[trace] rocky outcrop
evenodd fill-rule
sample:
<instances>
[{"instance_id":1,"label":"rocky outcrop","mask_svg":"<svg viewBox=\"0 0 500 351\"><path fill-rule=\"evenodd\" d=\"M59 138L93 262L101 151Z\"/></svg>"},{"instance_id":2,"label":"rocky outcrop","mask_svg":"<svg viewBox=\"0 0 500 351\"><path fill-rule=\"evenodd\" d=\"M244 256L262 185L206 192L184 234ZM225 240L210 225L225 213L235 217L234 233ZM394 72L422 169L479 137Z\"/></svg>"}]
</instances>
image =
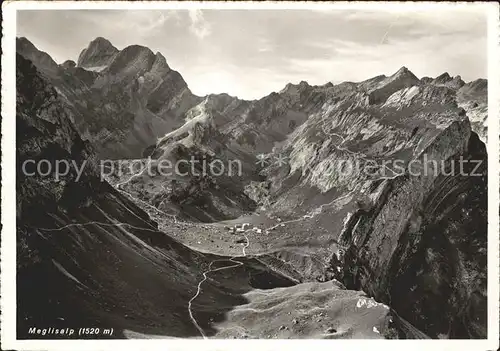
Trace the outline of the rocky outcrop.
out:
<instances>
[{"instance_id":1,"label":"rocky outcrop","mask_svg":"<svg viewBox=\"0 0 500 351\"><path fill-rule=\"evenodd\" d=\"M452 77L446 72L435 78L425 77L421 79L422 83L431 85L447 87L455 91L456 100L459 106L465 110L471 123L472 130L479 135L480 139L486 143L487 139L487 79L480 79L466 83L462 79L459 75Z\"/></svg>"},{"instance_id":2,"label":"rocky outcrop","mask_svg":"<svg viewBox=\"0 0 500 351\"><path fill-rule=\"evenodd\" d=\"M460 89L465 83L461 78L459 75L452 77L448 74L450 73L445 72L434 79L430 82L430 84L447 86L456 90L456 89Z\"/></svg>"},{"instance_id":3,"label":"rocky outcrop","mask_svg":"<svg viewBox=\"0 0 500 351\"><path fill-rule=\"evenodd\" d=\"M269 153L276 145L286 140L288 134L295 130L306 121L310 114L319 109L333 92L338 92L342 96L344 90L331 84L320 86L311 86L304 81L297 84L289 84L281 91L255 101L244 101L226 94L210 95L185 113L185 122L182 126L159 139L158 143L147 150L153 159L151 163L153 169L163 162L174 165L180 162L186 162L193 158L198 162L203 160L206 166L215 158L225 166L225 173L221 176L195 176L192 171L183 176L178 175L166 177L159 174L142 174L127 182L131 175L123 172L119 178L111 177L110 180L140 199L159 206L161 210L177 213L180 218L194 219L206 222L236 218L244 214L253 212L256 208L256 202L248 197L248 185L253 182L260 182L263 178L256 157L260 153Z\"/></svg>"},{"instance_id":4,"label":"rocky outcrop","mask_svg":"<svg viewBox=\"0 0 500 351\"><path fill-rule=\"evenodd\" d=\"M16 51L24 57L28 59L34 63L38 67L39 67L41 72L52 78L59 74L60 69L56 62L45 52L38 50L28 39L24 37L16 38Z\"/></svg>"},{"instance_id":5,"label":"rocky outcrop","mask_svg":"<svg viewBox=\"0 0 500 351\"><path fill-rule=\"evenodd\" d=\"M61 64L62 68L65 69L71 69L76 67L76 63L72 60L67 60Z\"/></svg>"},{"instance_id":6,"label":"rocky outcrop","mask_svg":"<svg viewBox=\"0 0 500 351\"><path fill-rule=\"evenodd\" d=\"M400 325L411 334L436 338L483 338L486 334L486 149L474 131L485 139L486 103L486 81L480 80L466 84L459 78L444 74L436 78L417 78L405 66L389 77L383 75L358 83L349 82L312 86L305 82L292 84L259 100L247 101L223 94L198 97L192 94L180 74L169 67L164 57L135 44L113 54L102 70L90 70L67 63L53 70L40 53L31 53L37 66L51 81L58 93L56 98L45 97L41 100L60 100L67 117L74 121L77 129L99 152L99 157L140 158L151 156L144 165L152 166L153 171L111 176L110 180L120 192L98 188L105 196L85 216L92 217L99 208L108 213L111 202L117 202L130 209L129 198L164 221L162 227L177 234L178 220L197 222L216 222L244 217L262 224L262 207L269 219L279 218L281 222L265 232L253 254L265 256L275 270L293 272L294 280L314 282L339 279L350 289L361 290L396 310ZM172 163L194 159L198 161L219 159L224 162L239 160L243 171L237 176L201 176L191 169L167 179L156 171L163 160ZM204 263L205 258L189 251L189 258L176 256L189 272L189 260ZM455 168L464 160L469 161L463 170L480 176L463 176ZM52 113L42 112L40 118L53 118ZM426 162L439 165L432 169L422 166ZM143 233L132 233L142 238L151 238ZM266 269L252 263L252 269ZM295 290L286 293L295 299Z\"/></svg>"},{"instance_id":7,"label":"rocky outcrop","mask_svg":"<svg viewBox=\"0 0 500 351\"><path fill-rule=\"evenodd\" d=\"M423 77L420 79L421 83L426 84L430 84L433 80L433 78L429 77Z\"/></svg>"},{"instance_id":8,"label":"rocky outcrop","mask_svg":"<svg viewBox=\"0 0 500 351\"><path fill-rule=\"evenodd\" d=\"M313 261L323 258L331 267L321 279L336 277L350 288L363 290L391 306L406 320L432 337L479 338L486 336L486 168L486 153L484 145L473 132L465 111L457 105L456 91L450 87L433 84L419 84L408 74L404 75L411 78L389 96L392 81L382 77L370 82L377 90L355 90L341 98L332 96L273 152L285 156L290 162L285 166L269 166L264 170L272 211L282 218L307 218L301 222L275 231L278 237L294 232L294 246L303 250L313 240L317 242L313 259L298 255L289 248L283 248L279 256L305 275L304 279L316 279L322 268ZM410 164L422 163L426 160L444 166L431 171L424 167L410 172ZM459 160L465 160L467 176L459 175L458 168ZM365 99L374 91L378 92L380 99ZM455 167L455 173L450 173L451 167ZM272 243L277 250L280 244ZM425 168L430 173L422 174Z\"/></svg>"},{"instance_id":9,"label":"rocky outcrop","mask_svg":"<svg viewBox=\"0 0 500 351\"><path fill-rule=\"evenodd\" d=\"M437 173L427 178L406 176L395 179L387 184L379 200L367 211L360 211L353 221L353 226L345 231L342 238L348 247L344 267L345 271L344 280L350 287L361 286L378 299L387 302L414 325L434 337L463 338L477 338L486 336L486 250L487 231L486 226L486 176L474 177ZM448 171L454 162L458 164L460 157L481 162L478 174L485 173L486 158L484 146L473 133L469 139L470 127L465 125L452 124L431 147L430 159L447 160ZM461 140L455 151L449 150L449 142L454 139ZM471 173L474 167L466 167L465 172Z\"/></svg>"},{"instance_id":10,"label":"rocky outcrop","mask_svg":"<svg viewBox=\"0 0 500 351\"><path fill-rule=\"evenodd\" d=\"M98 328L115 326L115 337L123 337L123 329L144 330L154 321L181 335L197 335L197 331L191 323L184 308L198 279L196 270L190 273L185 261L198 256L156 230L156 226L143 211L119 194L105 182L101 182L96 161L90 146L81 139L72 124L67 111L58 99L56 90L45 81L30 62L18 55L17 60L17 210L17 263L17 292L20 303L18 310L18 337L27 338L28 328L34 325L42 327L71 327L92 322ZM55 181L54 174L41 176L28 167L25 174L22 167L27 160L48 160L54 168L57 161L65 160L83 170L79 179L75 167ZM180 293L179 298L184 301L177 305L158 297L167 291ZM176 272L167 266L174 263L184 277L181 286L172 286ZM163 291L149 288L153 281ZM158 269L171 271L165 274L157 274Z\"/></svg>"},{"instance_id":11,"label":"rocky outcrop","mask_svg":"<svg viewBox=\"0 0 500 351\"><path fill-rule=\"evenodd\" d=\"M377 338L398 334L392 323L392 313L388 307L375 301L359 291L346 290L340 283L311 283L299 285L270 269L258 259L247 257L230 258L196 252L186 247L166 233L159 231L155 222L127 197L100 179L97 160L90 144L81 139L71 120L71 111L66 108L56 90L31 62L18 55L17 60L16 156L17 164L17 301L17 337L21 339L38 337L28 333L29 328L79 328L83 325L90 325L103 331L113 327L113 332L88 337L108 338L169 337L280 337L288 335L292 329L301 329L300 337L340 338L360 337ZM246 306L250 301L255 308L269 309L268 325L263 329L260 319L240 318L236 306ZM27 167L25 161L37 162L42 160L53 167L65 160L74 167L58 175L37 173L32 163ZM289 314L299 303L309 306L307 313ZM238 320L240 328L228 328L226 315ZM174 230L180 225L172 219L168 227ZM324 308L318 311L316 305L315 301L320 301ZM64 335L50 335L54 338L68 338ZM203 275L212 269L209 279Z\"/></svg>"},{"instance_id":12,"label":"rocky outcrop","mask_svg":"<svg viewBox=\"0 0 500 351\"><path fill-rule=\"evenodd\" d=\"M153 144L158 138L183 124L181 117L187 110L202 100L192 94L180 74L169 67L164 57L159 53L155 54L145 47L137 45L132 45L120 51L104 38L96 38L80 54L77 65L67 62L59 66L45 53L41 52L25 38L18 38L17 52L34 62L39 70L48 76L67 106L72 112L73 120L79 133L93 144L100 158L137 158L142 156L145 149Z\"/></svg>"},{"instance_id":13,"label":"rocky outcrop","mask_svg":"<svg viewBox=\"0 0 500 351\"><path fill-rule=\"evenodd\" d=\"M368 89L368 99L370 104L375 104L382 103L390 96L394 93L404 88L408 88L412 86L418 85L420 83L417 77L405 67L403 67L391 76L386 78L381 79L374 87Z\"/></svg>"},{"instance_id":14,"label":"rocky outcrop","mask_svg":"<svg viewBox=\"0 0 500 351\"><path fill-rule=\"evenodd\" d=\"M488 134L487 122L488 110L488 106L487 99L488 95L487 90L487 79L480 79L466 83L457 92L457 102L466 112L471 122L472 128L479 136L482 141L486 143Z\"/></svg>"},{"instance_id":15,"label":"rocky outcrop","mask_svg":"<svg viewBox=\"0 0 500 351\"><path fill-rule=\"evenodd\" d=\"M253 157L236 144L228 144L228 138L220 132L217 126L219 116L213 111L212 99L208 99L188 111L185 124L176 130L165 135L151 151L151 158L142 164L156 171L150 172L145 171L135 176L125 170L120 176L113 174L109 179L132 196L149 203L162 211L175 214L181 220L196 220L204 222L211 222L233 218L255 210L256 204L244 194L244 185L248 179L260 179L253 164ZM163 171L157 171L162 167Z\"/></svg>"}]
</instances>

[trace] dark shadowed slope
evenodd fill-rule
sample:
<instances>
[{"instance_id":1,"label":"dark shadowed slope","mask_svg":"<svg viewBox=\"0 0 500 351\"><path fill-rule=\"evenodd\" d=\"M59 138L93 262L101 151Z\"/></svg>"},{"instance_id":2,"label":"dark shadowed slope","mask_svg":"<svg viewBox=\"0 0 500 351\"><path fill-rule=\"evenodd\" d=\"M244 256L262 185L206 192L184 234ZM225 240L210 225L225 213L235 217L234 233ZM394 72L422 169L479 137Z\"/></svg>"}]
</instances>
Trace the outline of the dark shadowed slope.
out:
<instances>
[{"instance_id":1,"label":"dark shadowed slope","mask_svg":"<svg viewBox=\"0 0 500 351\"><path fill-rule=\"evenodd\" d=\"M225 94L211 95L202 98L192 95L179 73L171 70L162 55L136 44L118 51L106 40L98 37L82 54L78 64L68 62L56 68L46 56L23 39L19 39L18 51L30 58L55 87L64 104L60 106L75 123L80 134L97 148L99 157L136 158L151 155L153 170L162 160L239 159L242 163L242 174L235 176L199 176L191 172L168 178L154 172L144 172L132 177L128 174L109 178L121 195L108 188L101 190L89 180L83 184L55 183L46 195L49 199L70 189L91 186L95 204L107 214L109 205L130 200L153 215L162 230L190 247L221 255L242 255L242 245L248 245L244 252L298 282L338 279L352 289L362 289L399 312L398 324L410 334L418 328L432 337L449 338L485 337L486 333L486 151L484 146L487 111L487 83L484 79L467 83L446 73L434 78L418 78L405 67L389 76L382 75L358 83L346 82L336 85L311 86L306 82L292 84L259 100L245 101ZM261 306L261 301L250 299L242 314L227 313L226 317L242 326L245 318L264 311L279 317L270 324L283 320L280 311ZM294 289L283 291L295 303L302 304L304 285L298 285L299 295ZM223 226L250 223L245 233L230 234ZM51 155L61 150L40 148L30 141L27 149ZM481 176L462 176L458 167L460 160L472 161L463 171ZM312 301L330 290L313 284ZM259 325L250 323L257 335L287 335L260 329ZM47 108L36 115L50 119L55 105L47 102ZM438 169L418 168L426 160L438 163ZM319 335L303 327L296 335ZM200 277L199 269L187 264L195 276ZM273 293L262 302L279 301ZM194 255L207 264L206 256ZM52 101L50 95L39 100ZM177 219L191 223L172 222ZM44 194L42 185L37 193Z\"/></svg>"},{"instance_id":2,"label":"dark shadowed slope","mask_svg":"<svg viewBox=\"0 0 500 351\"><path fill-rule=\"evenodd\" d=\"M41 73L49 79L62 98L67 109L71 110L73 121L82 138L92 142L100 158L135 158L143 156L144 150L159 138L182 124L181 115L202 99L192 94L180 74L169 67L164 57L159 53L154 54L150 49L137 45L127 47L120 51L104 38L96 38L81 53L77 64L66 62L59 66L46 53L39 51L27 38L17 38L17 52L34 63Z\"/></svg>"},{"instance_id":3,"label":"dark shadowed slope","mask_svg":"<svg viewBox=\"0 0 500 351\"><path fill-rule=\"evenodd\" d=\"M290 218L302 209L304 214L319 212L307 226L304 220L297 229L277 228L277 238L292 232L299 248L304 248L312 238L321 241L313 255L331 259L330 273L351 288L361 288L388 304L407 320L433 337L469 338L486 336L486 279L487 207L486 148L473 131L465 112L456 104L456 91L446 86L421 83L400 71L368 90L368 99L359 91L344 99L333 98L324 105L321 111L313 115L275 151L290 158L288 169L268 167L269 196L280 216ZM288 260L297 266L303 265L303 258L290 252ZM459 164L460 160L474 160L463 169L469 176L460 175ZM343 172L342 163L350 160L352 166L360 163L349 172ZM338 240L347 254L337 254ZM424 167L426 160L437 161L438 169L431 164ZM396 167L395 159L403 166L403 172ZM379 92L374 100L370 98L374 91Z\"/></svg>"},{"instance_id":4,"label":"dark shadowed slope","mask_svg":"<svg viewBox=\"0 0 500 351\"><path fill-rule=\"evenodd\" d=\"M255 156L257 152L265 152L269 162L264 166L256 164L257 158L246 163L245 192L257 204L269 203L255 214L244 213L230 224L247 222L262 229L262 235L248 230L252 242L258 243L247 251L256 254L273 254L281 263L277 265L299 274L301 280L327 280L335 277L355 289L362 289L395 308L401 316L434 337L468 338L486 336L486 148L473 131L465 110L460 107L456 84L444 77L422 83L405 67L389 77L381 76L364 82L312 87L303 82L244 107L235 115L228 106L215 111L212 106L227 106L225 97L211 97L188 112L185 125L160 140L153 155L156 160L167 156L180 145L189 145L185 157L198 151L223 156L231 150L239 150ZM221 226L210 226L202 239L197 239L198 227L194 225L178 233L186 242L200 248L210 247L218 252L229 251L217 240L225 234ZM165 177L144 174L127 184L126 190L133 192L140 188L145 201L150 201L146 184L160 183ZM258 142L254 145L239 137L251 125ZM225 137L227 147L217 149L213 140ZM298 121L291 113L296 108L306 116ZM460 160L468 161L463 170L470 176L460 176ZM206 199L217 192L206 187ZM257 105L270 107L253 114ZM278 155L286 161L282 165L274 161ZM286 130L281 126L296 122L293 128ZM168 187L163 191L166 201L171 191ZM281 135L273 132L273 128L284 131ZM230 246L229 253L238 249ZM250 177L257 172L259 177Z\"/></svg>"}]
</instances>

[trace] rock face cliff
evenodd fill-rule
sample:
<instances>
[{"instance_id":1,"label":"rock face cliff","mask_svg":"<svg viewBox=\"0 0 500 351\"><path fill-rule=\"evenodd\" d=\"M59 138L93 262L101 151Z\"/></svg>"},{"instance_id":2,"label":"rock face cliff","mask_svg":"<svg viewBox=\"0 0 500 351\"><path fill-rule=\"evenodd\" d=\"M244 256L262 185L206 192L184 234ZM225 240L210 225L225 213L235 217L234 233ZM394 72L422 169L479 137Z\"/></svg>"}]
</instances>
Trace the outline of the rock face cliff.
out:
<instances>
[{"instance_id":1,"label":"rock face cliff","mask_svg":"<svg viewBox=\"0 0 500 351\"><path fill-rule=\"evenodd\" d=\"M20 247L51 247L44 254L46 266L69 274L84 285L112 281L114 264L104 273L86 266L80 279L67 266L77 268L89 258L78 251L68 256L60 252L54 237L30 227L64 227L71 234L62 248L94 247L93 241L105 232L135 241L134 250L147 250L154 261L165 254L169 259L147 272L162 271L161 277L154 277L185 304L186 297L173 282L181 276L169 274L172 267L186 273L186 289L191 293L201 270L194 265L206 267L216 255L234 256L249 255L241 269L269 278L271 287L299 284L281 294L300 304L328 297L331 310L343 309L336 299L347 295L357 317L335 319L335 332L321 333L310 330L309 337L373 337L377 332L367 332L377 318L384 333L398 329L399 337L482 338L486 336L487 155L483 141L486 137L486 80L466 83L446 73L434 78L418 78L405 67L389 76L381 75L359 83L348 82L313 86L304 81L289 85L259 100L247 101L224 94L195 97L179 73L172 70L162 55L135 44L120 51L99 37L74 61L58 66L22 38L18 42L18 52L32 60L39 72L55 87L18 93L18 103L24 104L17 122L42 126L34 129L41 139L27 135L19 149L21 161L34 152L72 159L95 159L81 182L64 181L56 183L35 183L27 178L21 183L19 210L22 215L29 206L40 213L40 202L51 211L22 220ZM256 287L237 274L235 279L211 282L221 296L228 321L217 320L224 336L235 322L255 337L266 337L273 332L245 319L235 306L243 302L226 302L226 287L245 281L237 294L248 294L248 303L260 308L270 301L255 299L250 290ZM198 161L220 161L227 167L234 159L240 163L232 174L200 174L201 164L166 177L159 172L162 163L176 164L194 159ZM110 183L97 181L97 160L108 157L142 162L139 173L117 161L108 179ZM386 308L372 301L368 305L380 307L368 324L359 322L360 290L392 309L393 325ZM156 333L170 323L176 335L188 335L193 329L173 318L160 322ZM210 305L212 284L198 313L208 315L222 306ZM245 223L251 228L235 237L226 230ZM284 327L275 335L289 337L305 329ZM92 230L71 224L84 220L107 223L92 225ZM27 262L39 260L39 253L23 250ZM141 292L147 300L157 301L159 292ZM179 306L164 306L164 310L173 311L185 321ZM55 118L67 121L55 126L42 124ZM50 86L34 72L35 85ZM180 244L211 253L209 258ZM287 318L279 313L277 318L271 324ZM130 284L125 273L118 278ZM38 98L37 91L50 91ZM112 262L125 262L125 255ZM138 325L125 323L129 330ZM58 136L49 143L49 134Z\"/></svg>"}]
</instances>

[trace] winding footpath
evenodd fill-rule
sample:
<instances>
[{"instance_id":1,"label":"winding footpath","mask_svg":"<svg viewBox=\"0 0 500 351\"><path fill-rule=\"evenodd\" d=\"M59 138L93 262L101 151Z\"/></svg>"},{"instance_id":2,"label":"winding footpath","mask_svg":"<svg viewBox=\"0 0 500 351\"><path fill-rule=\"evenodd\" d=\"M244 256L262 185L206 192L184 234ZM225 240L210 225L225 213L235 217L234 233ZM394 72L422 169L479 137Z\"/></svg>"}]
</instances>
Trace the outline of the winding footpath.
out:
<instances>
[{"instance_id":1,"label":"winding footpath","mask_svg":"<svg viewBox=\"0 0 500 351\"><path fill-rule=\"evenodd\" d=\"M246 244L242 248L242 256L234 256L228 259L220 259L212 261L208 266L208 270L203 273L203 279L199 282L197 286L197 290L194 296L189 300L188 305L188 310L191 321L200 333L203 338L208 339L204 331L199 324L194 316L192 307L195 299L200 295L201 291L201 286L208 278L209 273L238 267L243 265L243 263L235 259L247 256L246 251L250 243L247 235L243 234L246 240ZM335 199L328 203L323 204L319 208L320 210L312 213L304 215L299 218L279 223L264 230L265 232L284 225L291 223L302 221L313 218L321 212L323 207L330 205L335 202L343 199L350 195L353 192L351 192L343 196ZM212 265L217 262L223 262L228 261L235 263L233 265L212 269Z\"/></svg>"},{"instance_id":2,"label":"winding footpath","mask_svg":"<svg viewBox=\"0 0 500 351\"><path fill-rule=\"evenodd\" d=\"M133 195L123 189L115 188L119 191L129 197L132 201L136 201L153 210L154 211L158 212L173 219L174 223L179 224L189 224L186 222L180 221L178 220L176 215L170 214L165 212L141 199L134 197Z\"/></svg>"},{"instance_id":3,"label":"winding footpath","mask_svg":"<svg viewBox=\"0 0 500 351\"><path fill-rule=\"evenodd\" d=\"M195 299L200 295L201 291L201 286L208 278L209 273L238 267L243 265L243 262L238 261L234 260L237 258L246 257L246 249L249 245L249 240L245 234L246 243L242 249L242 256L234 256L228 259L220 259L212 261L208 266L208 270L203 273L203 279L199 282L197 286L197 290L194 296L189 300L188 305L188 312L191 320L204 339L208 339L204 331L200 326L193 314L192 306ZM212 269L212 265L217 262L223 262L228 261L236 263L233 265Z\"/></svg>"}]
</instances>

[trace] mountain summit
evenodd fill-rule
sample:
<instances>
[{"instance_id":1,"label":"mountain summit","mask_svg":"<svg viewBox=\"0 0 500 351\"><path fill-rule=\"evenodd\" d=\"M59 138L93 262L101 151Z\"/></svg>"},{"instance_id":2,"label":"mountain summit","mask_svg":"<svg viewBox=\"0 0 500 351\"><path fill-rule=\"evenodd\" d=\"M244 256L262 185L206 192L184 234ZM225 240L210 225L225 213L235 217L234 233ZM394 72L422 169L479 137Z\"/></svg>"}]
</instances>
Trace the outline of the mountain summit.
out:
<instances>
[{"instance_id":1,"label":"mountain summit","mask_svg":"<svg viewBox=\"0 0 500 351\"><path fill-rule=\"evenodd\" d=\"M141 156L143 150L155 143L156 139L177 128L183 124L183 114L189 109L200 102L202 99L192 94L182 76L176 71L170 68L164 56L140 45L132 45L119 50L107 39L99 37L89 43L88 47L82 51L76 63L69 60L59 65L46 53L39 50L26 38L17 38L17 52L27 59L31 60L38 70L50 79L55 88L61 93L60 98L64 100L66 107L72 111L71 115L78 131L84 139L91 141L102 158L136 158Z\"/></svg>"},{"instance_id":2,"label":"mountain summit","mask_svg":"<svg viewBox=\"0 0 500 351\"><path fill-rule=\"evenodd\" d=\"M20 37L16 39L16 51L24 57L28 59L38 66L46 74L50 76L54 76L58 74L59 67L56 62L52 59L50 55L43 51L37 49L34 44L30 42L26 37Z\"/></svg>"},{"instance_id":3,"label":"mountain summit","mask_svg":"<svg viewBox=\"0 0 500 351\"><path fill-rule=\"evenodd\" d=\"M102 37L98 37L90 42L87 48L83 49L78 58L77 64L79 67L90 68L107 66L113 58L119 51L116 47L112 45L110 41Z\"/></svg>"},{"instance_id":4,"label":"mountain summit","mask_svg":"<svg viewBox=\"0 0 500 351\"><path fill-rule=\"evenodd\" d=\"M178 337L268 337L379 338L387 336L446 338L483 338L487 336L487 150L473 130L482 130L487 113L486 81L476 81L458 88L461 78L419 79L405 66L389 76L382 75L357 83L349 82L311 86L305 80L257 100L245 101L222 93L200 97L193 95L180 74L170 68L163 56L137 44L118 50L105 38L95 38L81 54L76 67L71 60L59 65L22 38L17 51L29 59L17 58L17 167L29 159L90 160L77 185L75 171L55 182L17 172L18 257L25 268L18 272L18 288L20 312L21 330L35 324L60 325L58 321L76 325L98 320L124 334L129 331ZM478 175L473 177L447 171L460 160L478 160L480 166L467 161L464 171ZM97 160L105 160L112 170L100 175ZM441 165L426 170L427 160L442 161Z\"/></svg>"},{"instance_id":5,"label":"mountain summit","mask_svg":"<svg viewBox=\"0 0 500 351\"><path fill-rule=\"evenodd\" d=\"M409 70L404 66L392 75L379 81L375 87L369 91L369 100L370 104L377 104L385 102L391 95L400 90L406 88L420 84L419 79Z\"/></svg>"}]
</instances>

